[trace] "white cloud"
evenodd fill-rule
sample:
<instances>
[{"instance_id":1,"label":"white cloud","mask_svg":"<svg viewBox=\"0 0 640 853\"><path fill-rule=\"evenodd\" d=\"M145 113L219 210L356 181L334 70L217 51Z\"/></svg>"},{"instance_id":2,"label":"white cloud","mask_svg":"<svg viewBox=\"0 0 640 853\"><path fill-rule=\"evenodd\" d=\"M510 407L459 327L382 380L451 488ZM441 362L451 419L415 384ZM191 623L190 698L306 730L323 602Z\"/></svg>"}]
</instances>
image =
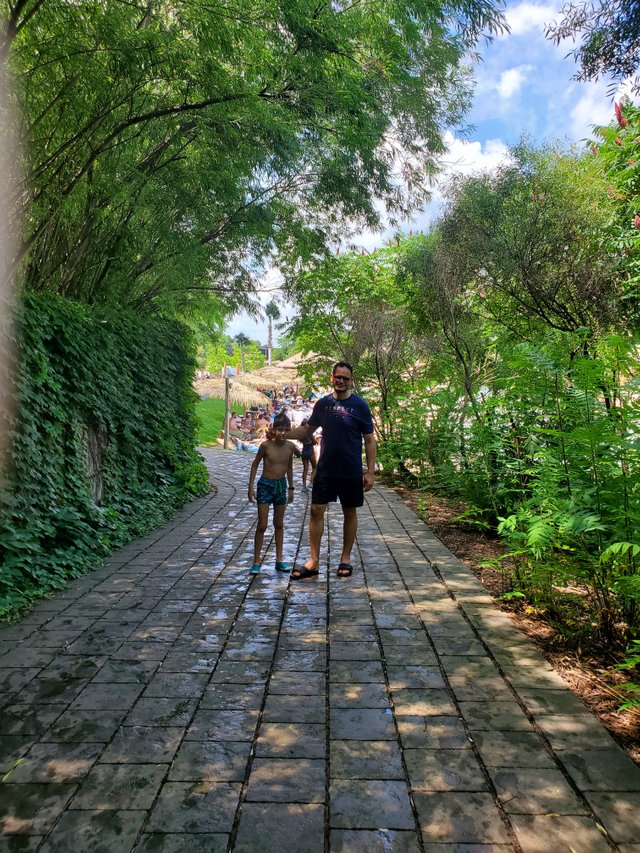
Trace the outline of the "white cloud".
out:
<instances>
[{"instance_id":1,"label":"white cloud","mask_svg":"<svg viewBox=\"0 0 640 853\"><path fill-rule=\"evenodd\" d=\"M598 86L594 85L588 88L577 101L570 111L571 127L571 134L574 139L583 139L591 137L593 133L593 125L607 125L613 118L613 104L603 91L604 85Z\"/></svg>"},{"instance_id":2,"label":"white cloud","mask_svg":"<svg viewBox=\"0 0 640 853\"><path fill-rule=\"evenodd\" d=\"M523 65L516 68L511 68L502 72L501 76L496 88L501 98L510 98L519 92L527 78L528 72L532 70L532 66L528 65Z\"/></svg>"},{"instance_id":3,"label":"white cloud","mask_svg":"<svg viewBox=\"0 0 640 853\"><path fill-rule=\"evenodd\" d=\"M524 2L506 10L506 18L512 36L522 35L535 30L540 32L559 15L559 8L554 4L546 4L540 5L528 2ZM509 38L508 33L500 38Z\"/></svg>"}]
</instances>

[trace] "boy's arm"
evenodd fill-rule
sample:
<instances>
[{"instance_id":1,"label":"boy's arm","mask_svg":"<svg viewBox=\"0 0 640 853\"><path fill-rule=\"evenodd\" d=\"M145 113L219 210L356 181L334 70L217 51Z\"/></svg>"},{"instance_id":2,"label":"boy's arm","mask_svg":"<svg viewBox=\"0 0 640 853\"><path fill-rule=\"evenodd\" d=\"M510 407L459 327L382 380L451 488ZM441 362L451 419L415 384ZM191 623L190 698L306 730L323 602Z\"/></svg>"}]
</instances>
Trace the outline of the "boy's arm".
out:
<instances>
[{"instance_id":1,"label":"boy's arm","mask_svg":"<svg viewBox=\"0 0 640 853\"><path fill-rule=\"evenodd\" d=\"M251 466L248 487L248 500L252 502L255 500L255 496L254 481L260 462L264 456L264 446L261 445Z\"/></svg>"}]
</instances>

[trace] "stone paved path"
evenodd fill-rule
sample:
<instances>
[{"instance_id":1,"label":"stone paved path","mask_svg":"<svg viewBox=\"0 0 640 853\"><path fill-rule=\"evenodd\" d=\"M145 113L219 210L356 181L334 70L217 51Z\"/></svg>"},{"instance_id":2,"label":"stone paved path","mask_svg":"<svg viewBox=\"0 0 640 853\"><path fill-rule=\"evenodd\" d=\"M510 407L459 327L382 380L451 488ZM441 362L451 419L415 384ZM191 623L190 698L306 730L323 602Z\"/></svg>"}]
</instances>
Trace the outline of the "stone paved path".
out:
<instances>
[{"instance_id":1,"label":"stone paved path","mask_svg":"<svg viewBox=\"0 0 640 853\"><path fill-rule=\"evenodd\" d=\"M1 738L0 851L156 851L272 853L435 853L640 852L640 770L495 606L475 578L391 491L377 486L361 513L354 576L348 581L335 577L340 511L330 510L323 562L331 565L317 580L294 583L272 571L273 552L262 575L249 578L255 508L245 502L248 456L209 450L206 457L219 493L189 505L172 523L125 547L97 569L38 606L21 623L0 629ZM306 500L298 485L297 500L287 512L288 557L306 557Z\"/></svg>"}]
</instances>

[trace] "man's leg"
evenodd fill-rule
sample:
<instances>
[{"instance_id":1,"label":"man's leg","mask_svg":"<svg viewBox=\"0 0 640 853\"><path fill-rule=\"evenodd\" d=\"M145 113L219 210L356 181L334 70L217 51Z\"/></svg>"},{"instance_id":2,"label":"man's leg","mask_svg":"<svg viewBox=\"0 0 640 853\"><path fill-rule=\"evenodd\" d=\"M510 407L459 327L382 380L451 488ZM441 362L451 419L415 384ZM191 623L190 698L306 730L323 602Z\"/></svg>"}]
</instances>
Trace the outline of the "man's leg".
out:
<instances>
[{"instance_id":1,"label":"man's leg","mask_svg":"<svg viewBox=\"0 0 640 853\"><path fill-rule=\"evenodd\" d=\"M322 535L324 530L324 520L326 508L326 504L312 504L310 509L309 530L310 554L309 558L305 564L305 568L315 571L319 569L320 548Z\"/></svg>"},{"instance_id":2,"label":"man's leg","mask_svg":"<svg viewBox=\"0 0 640 853\"><path fill-rule=\"evenodd\" d=\"M357 529L357 511L356 507L346 507L342 506L343 518L343 538L342 553L340 562L346 564L350 564L351 560L351 552L355 540Z\"/></svg>"}]
</instances>

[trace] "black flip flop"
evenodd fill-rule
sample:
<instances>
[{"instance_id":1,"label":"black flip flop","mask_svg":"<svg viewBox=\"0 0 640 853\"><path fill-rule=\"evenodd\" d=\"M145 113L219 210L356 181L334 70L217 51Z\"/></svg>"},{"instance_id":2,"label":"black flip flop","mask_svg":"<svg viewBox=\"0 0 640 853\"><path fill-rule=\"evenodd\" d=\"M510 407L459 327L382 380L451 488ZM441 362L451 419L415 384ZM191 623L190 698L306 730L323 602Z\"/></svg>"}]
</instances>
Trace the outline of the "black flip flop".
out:
<instances>
[{"instance_id":1,"label":"black flip flop","mask_svg":"<svg viewBox=\"0 0 640 853\"><path fill-rule=\"evenodd\" d=\"M317 576L319 574L319 570L314 570L304 567L299 569L295 568L292 572L290 576L292 580L300 580L308 578Z\"/></svg>"},{"instance_id":2,"label":"black flip flop","mask_svg":"<svg viewBox=\"0 0 640 853\"><path fill-rule=\"evenodd\" d=\"M340 577L350 577L353 572L353 565L346 563L340 563L337 569L337 575Z\"/></svg>"}]
</instances>

